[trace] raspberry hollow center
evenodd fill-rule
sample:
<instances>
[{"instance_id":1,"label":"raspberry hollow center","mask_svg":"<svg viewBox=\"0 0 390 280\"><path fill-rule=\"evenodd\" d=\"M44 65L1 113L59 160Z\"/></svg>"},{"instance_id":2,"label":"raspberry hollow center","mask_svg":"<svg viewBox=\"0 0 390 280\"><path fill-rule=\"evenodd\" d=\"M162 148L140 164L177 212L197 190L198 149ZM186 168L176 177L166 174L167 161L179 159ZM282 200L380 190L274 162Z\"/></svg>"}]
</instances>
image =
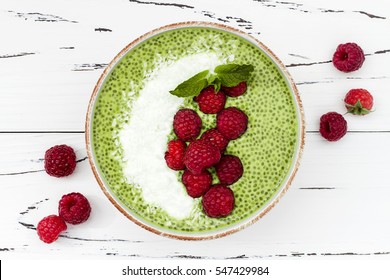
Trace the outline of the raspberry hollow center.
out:
<instances>
[{"instance_id":1,"label":"raspberry hollow center","mask_svg":"<svg viewBox=\"0 0 390 280\"><path fill-rule=\"evenodd\" d=\"M325 128L326 132L330 133L331 132L331 128L330 123L329 121L325 123Z\"/></svg>"}]
</instances>

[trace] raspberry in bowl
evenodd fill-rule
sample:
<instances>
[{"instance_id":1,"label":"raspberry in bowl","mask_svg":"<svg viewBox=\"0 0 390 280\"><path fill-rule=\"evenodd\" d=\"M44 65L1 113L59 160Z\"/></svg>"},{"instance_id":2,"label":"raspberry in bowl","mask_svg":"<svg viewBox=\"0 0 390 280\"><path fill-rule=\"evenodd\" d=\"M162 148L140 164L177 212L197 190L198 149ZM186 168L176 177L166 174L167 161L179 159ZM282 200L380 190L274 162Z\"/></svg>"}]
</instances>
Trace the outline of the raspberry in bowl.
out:
<instances>
[{"instance_id":1,"label":"raspberry in bowl","mask_svg":"<svg viewBox=\"0 0 390 280\"><path fill-rule=\"evenodd\" d=\"M155 30L128 45L111 62L100 78L92 94L87 114L86 129L87 149L91 166L101 189L117 209L129 219L143 228L160 235L183 240L201 240L222 237L242 229L259 219L275 205L289 187L297 171L304 143L304 125L303 110L297 89L286 68L272 52L260 42L246 33L220 24L199 22L171 24ZM253 71L244 84L215 79L212 75L219 66L232 64L253 66ZM215 93L208 89L199 99L190 94L194 91L200 92L208 87L214 85ZM223 197L226 205L213 204L219 197ZM226 158L219 167L220 179L215 171L221 159ZM172 94L178 86L182 96ZM179 143L175 149L169 147L169 143ZM174 118L177 113L185 111L182 116ZM233 160L226 156L234 156ZM202 202L205 197L204 208Z\"/></svg>"}]
</instances>

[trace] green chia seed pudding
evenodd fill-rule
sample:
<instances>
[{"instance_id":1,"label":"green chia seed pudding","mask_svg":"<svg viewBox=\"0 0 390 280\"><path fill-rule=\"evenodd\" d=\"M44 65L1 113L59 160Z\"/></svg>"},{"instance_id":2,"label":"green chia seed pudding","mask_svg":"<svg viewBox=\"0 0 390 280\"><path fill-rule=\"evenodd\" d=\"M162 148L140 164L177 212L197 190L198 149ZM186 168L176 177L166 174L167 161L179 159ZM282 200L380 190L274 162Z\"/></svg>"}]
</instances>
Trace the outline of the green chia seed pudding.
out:
<instances>
[{"instance_id":1,"label":"green chia seed pudding","mask_svg":"<svg viewBox=\"0 0 390 280\"><path fill-rule=\"evenodd\" d=\"M91 119L91 142L96 164L107 187L114 196L137 218L155 226L175 232L207 232L235 225L262 209L280 190L293 167L299 143L298 111L293 92L275 63L257 46L231 33L208 27L187 27L167 31L153 36L134 47L121 58L106 77L97 96ZM189 108L195 110L203 120L202 132L215 126L216 114L208 115L201 112L192 97L180 98L168 94L160 96L158 87L151 88L153 83L162 82L172 90L181 82L201 71L229 62L240 64L250 64L255 67L248 81L248 91L238 98L228 98L225 107L236 106L247 114L249 119L247 131L238 139L230 142L225 153L235 155L241 159L244 169L243 177L231 186L235 196L235 208L229 216L217 219L206 216L203 212L200 198L180 197L187 208L183 210L179 204L177 211L185 213L176 215L174 206L169 209L160 206L164 203L172 204L176 197L162 197L151 190L143 189L142 182L152 185L155 179L157 192L160 181L163 186L165 173L175 177L175 185L179 186L181 195L187 195L181 181L182 172L175 172L166 167L162 168L160 164L149 163L149 159L136 156L134 152L138 146L141 156L144 148L147 154L148 143L153 144L154 131L140 132L139 138L130 127L142 129L133 122L139 122L134 111L141 111L149 105L145 99L142 107L139 103L143 94L157 92L152 102L156 109L148 109L152 113L165 105L168 117L164 121L169 129L165 128L158 132L164 144L155 148L163 161L167 142L175 137L172 128L173 115L179 108ZM170 79L162 72L173 73L178 69L183 69L178 77L172 77L173 83L169 85ZM132 153L126 151L128 144L125 139L143 142L131 147ZM178 65L183 62L193 64L188 66ZM167 100L174 98L171 103L165 103L165 95ZM215 171L211 169L216 184Z\"/></svg>"}]
</instances>

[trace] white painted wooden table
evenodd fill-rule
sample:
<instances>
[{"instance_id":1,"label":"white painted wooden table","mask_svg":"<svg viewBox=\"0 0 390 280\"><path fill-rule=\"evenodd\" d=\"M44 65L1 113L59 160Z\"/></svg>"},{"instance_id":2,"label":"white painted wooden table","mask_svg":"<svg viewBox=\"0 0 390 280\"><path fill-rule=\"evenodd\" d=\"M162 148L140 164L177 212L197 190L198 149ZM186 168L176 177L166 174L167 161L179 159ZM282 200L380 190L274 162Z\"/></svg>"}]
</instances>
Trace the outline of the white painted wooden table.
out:
<instances>
[{"instance_id":1,"label":"white painted wooden table","mask_svg":"<svg viewBox=\"0 0 390 280\"><path fill-rule=\"evenodd\" d=\"M135 258L229 258L306 259L373 258L390 258L390 162L390 9L386 0L366 1L340 0L295 0L285 1L263 0L217 1L193 0L139 1L135 0L63 1L35 0L0 0L0 259L25 258L96 259ZM128 220L112 206L100 189L89 167L84 140L84 123L87 106L92 89L106 65L123 47L143 33L160 26L181 21L207 21L223 23L250 33L272 49L288 68L297 83L305 110L307 129L306 144L300 169L290 189L275 208L253 226L225 238L210 241L186 242L160 237L142 229ZM42 217L56 212L58 201L62 195L74 191L82 192L90 199L93 209L90 219L82 225L72 226L53 244L47 246L37 238L35 226ZM321 138L318 132L319 116L329 111L344 112L342 99L349 89L361 87L370 90L374 96L376 112L364 117L346 116L349 126L349 133L340 142L330 143ZM75 147L79 162L75 174L61 179L50 177L43 171L43 156L46 149L61 142ZM336 45L354 41L363 47L367 59L360 70L347 74L337 71L330 61Z\"/></svg>"}]
</instances>

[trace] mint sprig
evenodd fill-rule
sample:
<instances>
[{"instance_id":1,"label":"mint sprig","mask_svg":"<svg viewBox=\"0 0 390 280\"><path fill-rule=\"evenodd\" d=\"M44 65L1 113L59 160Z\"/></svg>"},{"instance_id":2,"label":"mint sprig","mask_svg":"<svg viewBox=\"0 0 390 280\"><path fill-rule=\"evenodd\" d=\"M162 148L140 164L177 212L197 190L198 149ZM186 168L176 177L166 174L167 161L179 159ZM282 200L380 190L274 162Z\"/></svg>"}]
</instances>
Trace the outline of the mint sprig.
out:
<instances>
[{"instance_id":1,"label":"mint sprig","mask_svg":"<svg viewBox=\"0 0 390 280\"><path fill-rule=\"evenodd\" d=\"M208 85L206 86L212 85L214 86L215 92L216 92L220 91L222 84L222 83L220 79L217 75L213 74L211 74L208 78Z\"/></svg>"},{"instance_id":2,"label":"mint sprig","mask_svg":"<svg viewBox=\"0 0 390 280\"><path fill-rule=\"evenodd\" d=\"M214 86L216 92L220 91L221 86L232 87L237 85L240 83L249 79L250 74L255 68L251 65L228 64L224 64L216 67L213 74L208 70L203 71L199 73L187 80L178 85L174 90L170 91L170 93L176 96L181 97L186 97L195 96L199 94L205 87L212 85Z\"/></svg>"}]
</instances>

